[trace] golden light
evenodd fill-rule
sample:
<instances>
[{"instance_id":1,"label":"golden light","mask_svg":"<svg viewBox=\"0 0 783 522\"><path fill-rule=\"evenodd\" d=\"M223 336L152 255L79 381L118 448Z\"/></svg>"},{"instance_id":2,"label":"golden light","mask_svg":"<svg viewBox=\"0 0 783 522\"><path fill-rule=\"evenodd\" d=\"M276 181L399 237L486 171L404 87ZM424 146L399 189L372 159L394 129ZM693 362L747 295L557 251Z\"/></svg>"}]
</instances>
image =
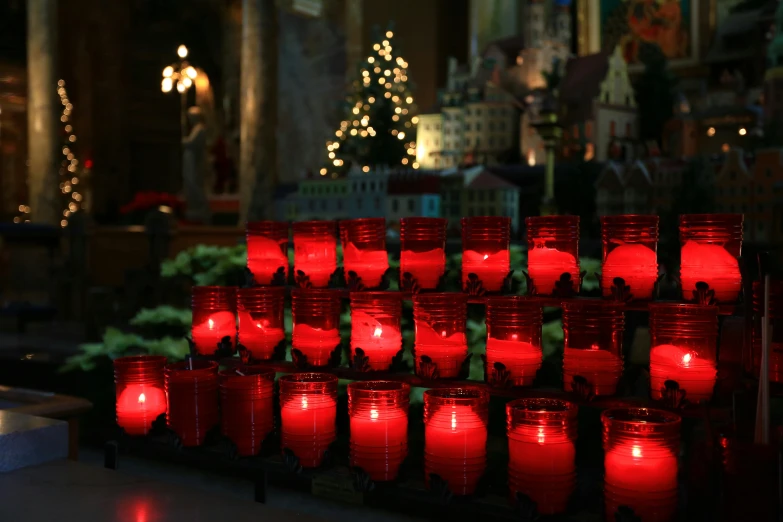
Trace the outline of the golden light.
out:
<instances>
[{"instance_id":1,"label":"golden light","mask_svg":"<svg viewBox=\"0 0 783 522\"><path fill-rule=\"evenodd\" d=\"M413 103L413 98L410 96L409 95L406 99L406 102L409 104Z\"/></svg>"},{"instance_id":2,"label":"golden light","mask_svg":"<svg viewBox=\"0 0 783 522\"><path fill-rule=\"evenodd\" d=\"M707 136L711 137L715 135L716 134L716 130L714 127L710 127L707 131Z\"/></svg>"},{"instance_id":3,"label":"golden light","mask_svg":"<svg viewBox=\"0 0 783 522\"><path fill-rule=\"evenodd\" d=\"M339 137L343 135L343 132L341 130L337 130L335 133L335 135Z\"/></svg>"},{"instance_id":4,"label":"golden light","mask_svg":"<svg viewBox=\"0 0 783 522\"><path fill-rule=\"evenodd\" d=\"M358 132L357 129L351 129L350 133L352 136L356 136Z\"/></svg>"},{"instance_id":5,"label":"golden light","mask_svg":"<svg viewBox=\"0 0 783 522\"><path fill-rule=\"evenodd\" d=\"M392 58L390 54L386 54L384 57L387 61L391 61Z\"/></svg>"},{"instance_id":6,"label":"golden light","mask_svg":"<svg viewBox=\"0 0 783 522\"><path fill-rule=\"evenodd\" d=\"M391 31L387 31L386 33L386 37L388 38L392 38L393 36L393 32Z\"/></svg>"},{"instance_id":7,"label":"golden light","mask_svg":"<svg viewBox=\"0 0 783 522\"><path fill-rule=\"evenodd\" d=\"M192 66L188 66L185 70L185 74L192 79L195 79L197 76L197 70Z\"/></svg>"},{"instance_id":8,"label":"golden light","mask_svg":"<svg viewBox=\"0 0 783 522\"><path fill-rule=\"evenodd\" d=\"M172 78L168 77L164 77L162 81L161 88L162 92L167 93L171 91L173 86Z\"/></svg>"},{"instance_id":9,"label":"golden light","mask_svg":"<svg viewBox=\"0 0 783 522\"><path fill-rule=\"evenodd\" d=\"M391 93L389 92L385 92L384 95L385 98L389 98L391 97Z\"/></svg>"},{"instance_id":10,"label":"golden light","mask_svg":"<svg viewBox=\"0 0 783 522\"><path fill-rule=\"evenodd\" d=\"M381 45L376 43L376 44L373 45L373 49L377 51L378 50L379 50L381 46L379 46Z\"/></svg>"},{"instance_id":11,"label":"golden light","mask_svg":"<svg viewBox=\"0 0 783 522\"><path fill-rule=\"evenodd\" d=\"M414 116L411 120L411 121L414 125L418 123L419 119L417 116Z\"/></svg>"},{"instance_id":12,"label":"golden light","mask_svg":"<svg viewBox=\"0 0 783 522\"><path fill-rule=\"evenodd\" d=\"M395 113L398 114L400 114L402 111L400 107L396 107L395 109Z\"/></svg>"},{"instance_id":13,"label":"golden light","mask_svg":"<svg viewBox=\"0 0 783 522\"><path fill-rule=\"evenodd\" d=\"M722 152L726 153L729 152L730 148L730 146L726 143L724 143L721 148Z\"/></svg>"},{"instance_id":14,"label":"golden light","mask_svg":"<svg viewBox=\"0 0 783 522\"><path fill-rule=\"evenodd\" d=\"M368 98L368 102L370 103L374 103L375 102L375 98L371 96L371 97Z\"/></svg>"},{"instance_id":15,"label":"golden light","mask_svg":"<svg viewBox=\"0 0 783 522\"><path fill-rule=\"evenodd\" d=\"M391 71L387 69L388 70L384 70L384 74L385 76L389 76L391 75Z\"/></svg>"},{"instance_id":16,"label":"golden light","mask_svg":"<svg viewBox=\"0 0 783 522\"><path fill-rule=\"evenodd\" d=\"M187 57L188 55L188 50L186 46L184 45L180 45L177 50L177 53L179 57L183 59Z\"/></svg>"},{"instance_id":17,"label":"golden light","mask_svg":"<svg viewBox=\"0 0 783 522\"><path fill-rule=\"evenodd\" d=\"M387 40L383 40L382 45L384 47L388 46L389 45L389 41Z\"/></svg>"},{"instance_id":18,"label":"golden light","mask_svg":"<svg viewBox=\"0 0 783 522\"><path fill-rule=\"evenodd\" d=\"M363 166L362 169L362 171L366 173L369 172L370 169L369 166Z\"/></svg>"},{"instance_id":19,"label":"golden light","mask_svg":"<svg viewBox=\"0 0 783 522\"><path fill-rule=\"evenodd\" d=\"M738 135L745 136L747 134L747 130L744 128L740 128L738 132L740 134Z\"/></svg>"},{"instance_id":20,"label":"golden light","mask_svg":"<svg viewBox=\"0 0 783 522\"><path fill-rule=\"evenodd\" d=\"M328 156L330 160L331 159L334 159L336 156L337 155L333 152L329 152Z\"/></svg>"},{"instance_id":21,"label":"golden light","mask_svg":"<svg viewBox=\"0 0 783 522\"><path fill-rule=\"evenodd\" d=\"M403 140L405 136L405 134L404 132L400 132L397 136L397 137L399 140Z\"/></svg>"},{"instance_id":22,"label":"golden light","mask_svg":"<svg viewBox=\"0 0 783 522\"><path fill-rule=\"evenodd\" d=\"M186 89L191 87L193 83L190 77L184 77L182 81Z\"/></svg>"},{"instance_id":23,"label":"golden light","mask_svg":"<svg viewBox=\"0 0 783 522\"><path fill-rule=\"evenodd\" d=\"M374 57L370 56L369 58L368 56L368 62L370 63L374 63L375 60Z\"/></svg>"},{"instance_id":24,"label":"golden light","mask_svg":"<svg viewBox=\"0 0 783 522\"><path fill-rule=\"evenodd\" d=\"M177 82L177 87L176 87L178 92L180 93L184 93L186 90L185 84Z\"/></svg>"},{"instance_id":25,"label":"golden light","mask_svg":"<svg viewBox=\"0 0 783 522\"><path fill-rule=\"evenodd\" d=\"M406 158L402 158L401 162L402 164L406 164L408 163L408 159Z\"/></svg>"},{"instance_id":26,"label":"golden light","mask_svg":"<svg viewBox=\"0 0 783 522\"><path fill-rule=\"evenodd\" d=\"M71 135L70 137L69 135L69 141L71 142L75 142L77 138L76 137L75 135Z\"/></svg>"},{"instance_id":27,"label":"golden light","mask_svg":"<svg viewBox=\"0 0 783 522\"><path fill-rule=\"evenodd\" d=\"M168 78L172 77L174 70L172 66L168 66L164 68L163 73L163 77Z\"/></svg>"},{"instance_id":28,"label":"golden light","mask_svg":"<svg viewBox=\"0 0 783 522\"><path fill-rule=\"evenodd\" d=\"M60 223L62 228L68 227L67 226L67 220L63 219Z\"/></svg>"},{"instance_id":29,"label":"golden light","mask_svg":"<svg viewBox=\"0 0 783 522\"><path fill-rule=\"evenodd\" d=\"M395 114L392 116L392 120L396 122L397 121L399 120L399 116Z\"/></svg>"},{"instance_id":30,"label":"golden light","mask_svg":"<svg viewBox=\"0 0 783 522\"><path fill-rule=\"evenodd\" d=\"M327 174L327 170L326 168L322 168L321 170L320 168L320 173L321 175L325 175Z\"/></svg>"},{"instance_id":31,"label":"golden light","mask_svg":"<svg viewBox=\"0 0 783 522\"><path fill-rule=\"evenodd\" d=\"M340 165L340 161L339 159L335 159L333 162L334 167L335 166L339 166Z\"/></svg>"},{"instance_id":32,"label":"golden light","mask_svg":"<svg viewBox=\"0 0 783 522\"><path fill-rule=\"evenodd\" d=\"M419 163L415 162L414 162L412 166L413 166L414 169L418 169L419 167Z\"/></svg>"}]
</instances>

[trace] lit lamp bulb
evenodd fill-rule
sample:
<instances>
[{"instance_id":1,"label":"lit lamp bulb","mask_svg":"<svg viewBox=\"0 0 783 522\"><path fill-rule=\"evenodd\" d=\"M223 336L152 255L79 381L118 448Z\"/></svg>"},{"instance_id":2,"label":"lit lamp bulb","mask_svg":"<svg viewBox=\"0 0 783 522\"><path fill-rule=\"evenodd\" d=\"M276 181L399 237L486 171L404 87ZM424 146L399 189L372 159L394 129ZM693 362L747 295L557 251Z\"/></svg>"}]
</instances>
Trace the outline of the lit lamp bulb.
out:
<instances>
[{"instance_id":1,"label":"lit lamp bulb","mask_svg":"<svg viewBox=\"0 0 783 522\"><path fill-rule=\"evenodd\" d=\"M195 79L197 76L197 70L192 66L188 66L185 70L186 75L191 79Z\"/></svg>"},{"instance_id":2,"label":"lit lamp bulb","mask_svg":"<svg viewBox=\"0 0 783 522\"><path fill-rule=\"evenodd\" d=\"M161 86L162 92L167 93L171 91L173 86L172 78L168 77L164 77Z\"/></svg>"},{"instance_id":3,"label":"lit lamp bulb","mask_svg":"<svg viewBox=\"0 0 783 522\"><path fill-rule=\"evenodd\" d=\"M192 83L192 79L189 77L185 77L182 81L186 89L191 87L193 82Z\"/></svg>"},{"instance_id":4,"label":"lit lamp bulb","mask_svg":"<svg viewBox=\"0 0 783 522\"><path fill-rule=\"evenodd\" d=\"M173 68L172 66L168 66L164 68L163 73L163 77L168 78L169 78L173 76Z\"/></svg>"},{"instance_id":5,"label":"lit lamp bulb","mask_svg":"<svg viewBox=\"0 0 783 522\"><path fill-rule=\"evenodd\" d=\"M184 84L180 82L178 82L177 85L177 91L180 93L184 93L186 90L186 88Z\"/></svg>"},{"instance_id":6,"label":"lit lamp bulb","mask_svg":"<svg viewBox=\"0 0 783 522\"><path fill-rule=\"evenodd\" d=\"M185 59L188 55L188 50L186 46L184 45L180 45L177 50L177 53L179 57Z\"/></svg>"}]
</instances>

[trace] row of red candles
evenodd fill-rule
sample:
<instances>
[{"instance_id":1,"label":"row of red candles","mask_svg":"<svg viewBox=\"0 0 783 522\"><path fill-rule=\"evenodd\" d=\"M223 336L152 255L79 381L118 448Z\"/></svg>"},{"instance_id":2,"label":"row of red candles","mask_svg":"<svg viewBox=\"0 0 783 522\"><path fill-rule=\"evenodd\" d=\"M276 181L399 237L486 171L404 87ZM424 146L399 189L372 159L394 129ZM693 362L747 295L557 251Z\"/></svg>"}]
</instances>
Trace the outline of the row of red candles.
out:
<instances>
[{"instance_id":1,"label":"row of red candles","mask_svg":"<svg viewBox=\"0 0 783 522\"><path fill-rule=\"evenodd\" d=\"M717 306L673 303L651 303L650 308L651 349L650 354L651 396L660 400L668 381L676 381L692 402L711 399L716 377L718 310ZM285 340L283 317L285 289L280 287L261 287L242 289L223 287L194 287L193 292L193 322L192 337L197 351L203 355L213 355L221 338L238 334L238 340L256 361L272 359L276 346ZM624 313L622 304L596 299L565 301L562 305L564 337L563 381L566 388L571 391L575 375L585 379L596 395L613 395L623 370L622 347ZM487 331L486 352L487 380L492 383L519 386L531 386L542 363L542 309L539 302L522 296L494 296L487 299ZM467 295L459 293L432 293L413 295L415 371L424 378L456 378L468 354L467 333ZM384 371L390 369L393 359L402 348L401 322L402 306L400 294L392 292L352 292L350 296L351 310L351 356L354 363L361 362L367 370ZM328 289L293 289L292 294L293 329L292 345L312 367L327 366L334 351L340 344L341 292ZM231 301L235 293L238 306L238 327ZM224 308L207 308L207 304L224 303ZM781 291L773 294L776 303L783 295ZM773 366L780 362L773 353Z\"/></svg>"},{"instance_id":2,"label":"row of red candles","mask_svg":"<svg viewBox=\"0 0 783 522\"><path fill-rule=\"evenodd\" d=\"M738 260L741 252L743 217L739 214L680 215L681 263L680 273L684 297L689 300L697 282L706 282L715 292L715 298L723 303L737 300L741 282ZM650 299L658 276L657 250L659 217L651 215L601 216L603 250L602 287L605 295L610 295L616 278L622 278L634 299ZM562 275L568 273L577 288L580 278L578 249L579 241L579 216L543 216L527 218L528 275L538 295L552 295ZM487 292L500 291L510 270L510 253L511 221L509 217L462 217L462 278L466 289L470 283L469 274L475 274ZM421 290L434 289L445 272L446 260L445 253L447 219L418 217L400 219L400 271L411 276ZM338 222L345 270L357 274L366 288L378 288L388 267L386 247L386 223L384 218L364 218ZM294 268L305 275L313 287L326 287L337 266L335 221L293 222ZM264 221L247 223L248 267L258 284L270 285L280 271L288 275L289 223Z\"/></svg>"},{"instance_id":3,"label":"row of red candles","mask_svg":"<svg viewBox=\"0 0 783 522\"><path fill-rule=\"evenodd\" d=\"M163 356L140 356L115 359L118 423L129 435L146 435L159 414L167 413L168 424L186 446L202 445L209 430L220 423L221 432L234 443L240 456L258 455L263 439L273 430L274 371L251 366L221 372L213 361L192 361L165 366ZM680 418L676 414L650 409L613 409L603 412L605 460L605 494L607 513L613 514L620 505L632 506L643 520L669 520L676 510ZM521 491L537 503L539 512L546 514L564 512L575 485L575 441L577 433L577 406L561 399L518 399L507 404L506 413L509 456L509 488L512 499ZM454 495L472 494L485 470L489 395L484 389L467 387L432 389L424 392L425 481L429 487L432 474L443 478ZM367 381L348 384L351 466L362 469L373 481L394 481L407 454L409 387L406 383L387 381ZM319 467L330 444L336 439L337 377L323 373L288 374L279 379L281 447L294 453L303 467Z\"/></svg>"}]
</instances>

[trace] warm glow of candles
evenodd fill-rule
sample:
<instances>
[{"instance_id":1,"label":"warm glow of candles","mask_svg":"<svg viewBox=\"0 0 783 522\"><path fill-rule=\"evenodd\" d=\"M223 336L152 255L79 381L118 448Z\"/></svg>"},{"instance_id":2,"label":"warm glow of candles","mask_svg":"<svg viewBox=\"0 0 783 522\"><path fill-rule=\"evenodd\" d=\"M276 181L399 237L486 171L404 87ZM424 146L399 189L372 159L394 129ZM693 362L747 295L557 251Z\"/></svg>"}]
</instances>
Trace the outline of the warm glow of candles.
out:
<instances>
[{"instance_id":1,"label":"warm glow of candles","mask_svg":"<svg viewBox=\"0 0 783 522\"><path fill-rule=\"evenodd\" d=\"M399 325L401 309L400 301L391 296L393 301L389 310L380 309L383 303L379 303L373 306L371 297L367 297L366 293L352 293L351 330L351 345L353 349L360 347L369 358L369 366L375 370L384 370L389 368L392 358L400 351L402 344L402 338ZM380 320L384 320L392 324L381 325ZM363 303L369 299L366 305ZM374 295L379 293L368 293Z\"/></svg>"},{"instance_id":2,"label":"warm glow of candles","mask_svg":"<svg viewBox=\"0 0 783 522\"><path fill-rule=\"evenodd\" d=\"M212 313L206 321L200 324L194 324L192 328L192 339L200 353L213 353L224 336L230 336L232 339L236 333L236 319L233 312L222 311Z\"/></svg>"},{"instance_id":3,"label":"warm glow of candles","mask_svg":"<svg viewBox=\"0 0 783 522\"><path fill-rule=\"evenodd\" d=\"M416 280L420 289L426 290L435 289L445 272L446 262L445 251L447 220L442 218L409 217L400 219L400 273L402 277L407 272Z\"/></svg>"},{"instance_id":4,"label":"warm glow of candles","mask_svg":"<svg viewBox=\"0 0 783 522\"><path fill-rule=\"evenodd\" d=\"M154 385L136 384L128 384L118 397L116 406L117 422L129 435L144 435L148 433L158 416L166 412L166 397L162 388Z\"/></svg>"},{"instance_id":5,"label":"warm glow of candles","mask_svg":"<svg viewBox=\"0 0 783 522\"><path fill-rule=\"evenodd\" d=\"M334 221L310 221L308 222L294 222L293 227L294 251L294 269L302 272L308 276L312 287L317 288L327 287L332 274L336 271L337 264L335 225Z\"/></svg>"},{"instance_id":6,"label":"warm glow of candles","mask_svg":"<svg viewBox=\"0 0 783 522\"><path fill-rule=\"evenodd\" d=\"M467 294L434 293L430 294L418 294L413 296L415 335L416 372L421 376L423 356L429 357L436 366L439 378L453 378L459 375L460 368L468 353L466 334Z\"/></svg>"},{"instance_id":7,"label":"warm glow of candles","mask_svg":"<svg viewBox=\"0 0 783 522\"><path fill-rule=\"evenodd\" d=\"M337 328L329 329L314 328L306 324L295 324L293 328L292 344L294 348L302 352L307 358L308 363L314 366L325 366L328 362L331 354L340 342L339 330Z\"/></svg>"},{"instance_id":8,"label":"warm glow of candles","mask_svg":"<svg viewBox=\"0 0 783 522\"><path fill-rule=\"evenodd\" d=\"M288 272L288 257L281 247L287 245L288 239L272 239L264 237L253 237L252 239L248 235L247 250L247 262L248 268L252 273L257 283L266 285L270 284L274 275L281 267L285 269L286 277Z\"/></svg>"},{"instance_id":9,"label":"warm glow of candles","mask_svg":"<svg viewBox=\"0 0 783 522\"><path fill-rule=\"evenodd\" d=\"M444 249L436 249L425 252L416 252L409 250L405 250L401 251L400 264L400 274L410 273L417 281L420 288L425 289L435 289L445 272L445 265L446 261Z\"/></svg>"},{"instance_id":10,"label":"warm glow of candles","mask_svg":"<svg viewBox=\"0 0 783 522\"><path fill-rule=\"evenodd\" d=\"M337 377L325 374L307 373L305 374L292 374L280 378L281 424L282 447L290 450L297 456L302 467L310 468L319 466L328 447L335 439L335 432Z\"/></svg>"},{"instance_id":11,"label":"warm glow of candles","mask_svg":"<svg viewBox=\"0 0 783 522\"><path fill-rule=\"evenodd\" d=\"M344 247L343 252L343 262L346 272L353 271L361 278L362 282L366 288L377 288L381 283L382 278L388 268L388 253L384 250L361 250L357 248L351 243L347 243Z\"/></svg>"},{"instance_id":12,"label":"warm glow of candles","mask_svg":"<svg viewBox=\"0 0 783 522\"><path fill-rule=\"evenodd\" d=\"M572 254L555 249L537 246L528 251L528 275L532 280L539 295L549 295L553 293L556 285L563 273L571 273L571 279L574 283L574 289L578 291L580 278L577 260Z\"/></svg>"},{"instance_id":13,"label":"warm glow of candles","mask_svg":"<svg viewBox=\"0 0 783 522\"><path fill-rule=\"evenodd\" d=\"M510 270L510 259L509 248L510 244L511 220L507 217L478 216L462 218L461 223L462 251L462 274L463 286L465 290L471 290L468 286L469 274L474 273L482 283L483 289L490 292L497 292L502 289L503 283Z\"/></svg>"},{"instance_id":14,"label":"warm glow of candles","mask_svg":"<svg viewBox=\"0 0 783 522\"><path fill-rule=\"evenodd\" d=\"M671 345L659 345L652 348L650 354L650 372L651 390L653 398L661 399L661 391L665 386L665 380L676 380L680 388L686 390L686 398L692 401L707 400L711 398L716 380L717 371L715 361L701 358L691 353L687 348Z\"/></svg>"},{"instance_id":15,"label":"warm glow of candles","mask_svg":"<svg viewBox=\"0 0 783 522\"><path fill-rule=\"evenodd\" d=\"M510 255L508 250L505 250L493 253L486 253L467 250L463 252L462 265L462 270L463 284L466 284L470 273L476 274L482 282L484 288L488 291L498 291L502 289L503 282L510 270Z\"/></svg>"},{"instance_id":16,"label":"warm glow of candles","mask_svg":"<svg viewBox=\"0 0 783 522\"><path fill-rule=\"evenodd\" d=\"M635 299L650 299L658 276L657 255L655 251L641 244L629 244L615 247L607 256L603 264L601 276L604 295L611 295L613 282L615 278L621 277Z\"/></svg>"},{"instance_id":17,"label":"warm glow of candles","mask_svg":"<svg viewBox=\"0 0 783 522\"><path fill-rule=\"evenodd\" d=\"M529 386L533 384L536 374L542 363L542 353L541 348L528 342L513 340L502 340L488 337L486 347L486 357L488 372L492 371L493 366L497 362L501 363L511 372L513 385L520 386Z\"/></svg>"},{"instance_id":18,"label":"warm glow of candles","mask_svg":"<svg viewBox=\"0 0 783 522\"><path fill-rule=\"evenodd\" d=\"M715 298L721 302L732 302L736 300L741 286L741 278L738 260L728 252L721 245L707 244L701 244L695 241L687 241L681 248L681 268L680 272L684 298L689 300L693 298L692 293L698 282L706 282L715 292Z\"/></svg>"}]
</instances>

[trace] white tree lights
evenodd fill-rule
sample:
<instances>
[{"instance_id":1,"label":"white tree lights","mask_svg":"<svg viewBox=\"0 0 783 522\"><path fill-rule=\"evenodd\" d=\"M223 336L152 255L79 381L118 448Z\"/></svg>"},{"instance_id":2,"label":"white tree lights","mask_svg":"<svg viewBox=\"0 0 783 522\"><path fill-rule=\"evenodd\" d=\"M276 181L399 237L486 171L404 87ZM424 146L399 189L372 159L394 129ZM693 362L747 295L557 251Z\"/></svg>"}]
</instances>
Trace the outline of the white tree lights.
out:
<instances>
[{"instance_id":1,"label":"white tree lights","mask_svg":"<svg viewBox=\"0 0 783 522\"><path fill-rule=\"evenodd\" d=\"M415 160L416 149L415 129L418 118L412 114L415 110L408 82L407 63L392 45L393 32L389 30L383 35L378 35L373 46L373 51L360 66L360 77L353 82L353 92L346 97L346 114L335 134L335 139L326 142L327 162L319 171L322 176L340 177L355 163L364 173L377 166L407 166L415 169L419 167Z\"/></svg>"},{"instance_id":2,"label":"white tree lights","mask_svg":"<svg viewBox=\"0 0 783 522\"><path fill-rule=\"evenodd\" d=\"M65 203L60 224L64 229L68 224L67 218L80 209L83 196L77 190L79 182L79 162L71 148L72 144L76 142L77 138L70 120L73 107L68 98L64 80L60 79L58 83L58 93L63 108L60 120L64 126L64 136L62 150L63 159L60 164L59 173L61 181L59 187L64 197Z\"/></svg>"}]
</instances>

